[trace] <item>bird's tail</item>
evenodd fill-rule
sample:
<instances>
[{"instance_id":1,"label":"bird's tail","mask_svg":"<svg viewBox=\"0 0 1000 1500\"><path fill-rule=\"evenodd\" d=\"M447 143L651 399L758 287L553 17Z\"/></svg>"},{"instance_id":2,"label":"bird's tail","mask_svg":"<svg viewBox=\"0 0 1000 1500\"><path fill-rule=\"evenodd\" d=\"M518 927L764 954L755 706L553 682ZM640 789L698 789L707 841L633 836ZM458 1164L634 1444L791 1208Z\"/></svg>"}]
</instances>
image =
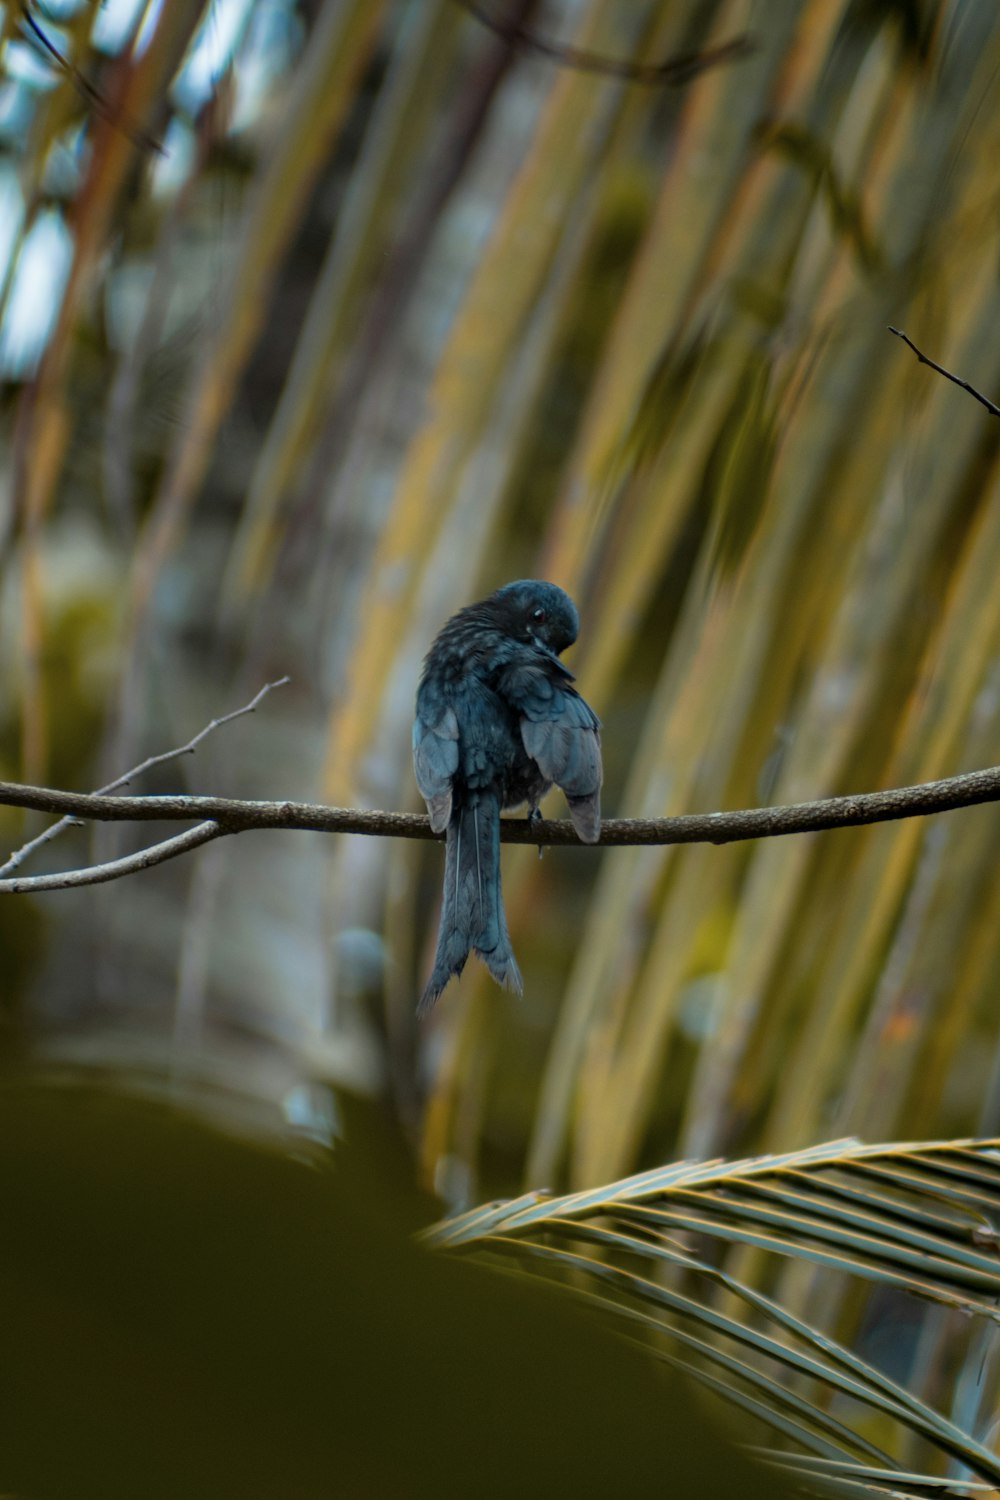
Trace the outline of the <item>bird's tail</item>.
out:
<instances>
[{"instance_id":1,"label":"bird's tail","mask_svg":"<svg viewBox=\"0 0 1000 1500\"><path fill-rule=\"evenodd\" d=\"M447 830L444 891L434 968L418 1006L418 1014L427 1014L451 978L461 974L470 951L474 950L486 964L495 980L521 994L524 984L510 944L500 884L500 804L496 795L480 794L478 800L454 806Z\"/></svg>"}]
</instances>

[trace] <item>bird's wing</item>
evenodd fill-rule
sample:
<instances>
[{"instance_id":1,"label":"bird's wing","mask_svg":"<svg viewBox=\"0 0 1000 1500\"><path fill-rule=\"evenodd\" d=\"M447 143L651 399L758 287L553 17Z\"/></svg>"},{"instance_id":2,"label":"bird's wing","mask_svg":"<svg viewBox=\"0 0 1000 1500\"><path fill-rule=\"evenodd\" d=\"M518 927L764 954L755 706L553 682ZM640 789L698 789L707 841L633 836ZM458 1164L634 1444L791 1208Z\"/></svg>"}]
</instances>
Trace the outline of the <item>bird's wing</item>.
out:
<instances>
[{"instance_id":1,"label":"bird's wing","mask_svg":"<svg viewBox=\"0 0 1000 1500\"><path fill-rule=\"evenodd\" d=\"M600 746L600 722L596 714L567 681L555 678L546 664L531 664L514 665L504 677L503 692L519 713L522 744L547 781L557 784L565 792L575 827L583 841L596 842L600 832L600 790L602 782L602 766Z\"/></svg>"},{"instance_id":2,"label":"bird's wing","mask_svg":"<svg viewBox=\"0 0 1000 1500\"><path fill-rule=\"evenodd\" d=\"M417 709L412 738L415 775L419 789L427 804L432 830L442 832L448 825L452 807L452 781L459 763L459 724L453 707L418 695Z\"/></svg>"}]
</instances>

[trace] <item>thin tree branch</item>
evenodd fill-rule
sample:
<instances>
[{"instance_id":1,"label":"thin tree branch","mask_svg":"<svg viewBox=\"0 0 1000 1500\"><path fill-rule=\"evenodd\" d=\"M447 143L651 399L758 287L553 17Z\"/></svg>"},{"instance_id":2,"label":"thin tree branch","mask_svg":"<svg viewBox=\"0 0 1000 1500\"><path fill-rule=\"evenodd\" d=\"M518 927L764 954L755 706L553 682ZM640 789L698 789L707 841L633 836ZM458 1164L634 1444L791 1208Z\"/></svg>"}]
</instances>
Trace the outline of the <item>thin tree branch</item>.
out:
<instances>
[{"instance_id":1,"label":"thin tree branch","mask_svg":"<svg viewBox=\"0 0 1000 1500\"><path fill-rule=\"evenodd\" d=\"M612 58L599 53L551 42L518 23L505 20L493 14L489 6L479 0L456 0L461 7L484 26L509 44L527 52L536 54L565 67L646 85L682 85L714 66L732 61L753 51L753 41L744 34L703 52L674 55L654 65Z\"/></svg>"},{"instance_id":2,"label":"thin tree branch","mask_svg":"<svg viewBox=\"0 0 1000 1500\"><path fill-rule=\"evenodd\" d=\"M126 135L135 144L164 158L167 154L164 147L145 131L116 114L101 93L85 76L54 44L31 14L29 0L22 0L20 20L37 43L48 55L71 79L83 98L89 103L96 113Z\"/></svg>"},{"instance_id":3,"label":"thin tree branch","mask_svg":"<svg viewBox=\"0 0 1000 1500\"><path fill-rule=\"evenodd\" d=\"M195 844L183 847L177 839L95 869L105 881L171 857L212 837L258 829L307 830L417 839L442 839L432 831L427 816L341 808L287 801L250 801L203 796L121 797L77 794L0 781L0 804L102 821L156 821L211 820L195 833ZM657 819L609 819L602 822L599 844L603 847L700 843L717 844L858 826L933 814L1000 800L999 766L913 786L797 804ZM580 842L570 821L501 819L501 840L506 843L570 846ZM89 884L94 878L92 870L69 875L0 881L0 892L51 889L67 884Z\"/></svg>"},{"instance_id":4,"label":"thin tree branch","mask_svg":"<svg viewBox=\"0 0 1000 1500\"><path fill-rule=\"evenodd\" d=\"M26 876L0 880L0 893L26 894L104 883L133 874L184 854L234 830L225 829L215 822L204 822L191 829L128 856L80 870L36 876Z\"/></svg>"},{"instance_id":5,"label":"thin tree branch","mask_svg":"<svg viewBox=\"0 0 1000 1500\"><path fill-rule=\"evenodd\" d=\"M253 712L271 690L286 684L291 680L287 675L278 680L265 684L250 702L238 709L213 720L183 746L152 756L98 790L94 795L105 795L130 784L133 779L157 765L163 764L187 754L194 754L199 744L216 729L236 719ZM83 819L67 815L15 851L0 867L0 879L12 874L30 854L52 841L68 828L81 826Z\"/></svg>"},{"instance_id":6,"label":"thin tree branch","mask_svg":"<svg viewBox=\"0 0 1000 1500\"><path fill-rule=\"evenodd\" d=\"M903 331L889 324L888 331L898 337L913 351L919 362L929 367L970 394L994 416L1000 416L1000 407L966 381L947 370L924 354Z\"/></svg>"}]
</instances>

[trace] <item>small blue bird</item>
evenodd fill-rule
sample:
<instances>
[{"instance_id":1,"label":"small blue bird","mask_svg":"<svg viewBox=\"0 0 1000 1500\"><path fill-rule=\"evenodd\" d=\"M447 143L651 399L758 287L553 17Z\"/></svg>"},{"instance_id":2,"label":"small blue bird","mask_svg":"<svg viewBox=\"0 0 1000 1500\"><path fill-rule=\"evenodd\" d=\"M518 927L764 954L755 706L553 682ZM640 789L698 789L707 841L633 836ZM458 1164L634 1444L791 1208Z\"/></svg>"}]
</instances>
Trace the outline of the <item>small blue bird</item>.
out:
<instances>
[{"instance_id":1,"label":"small blue bird","mask_svg":"<svg viewBox=\"0 0 1000 1500\"><path fill-rule=\"evenodd\" d=\"M418 1005L418 1014L427 1014L451 978L461 974L470 950L477 952L498 982L522 993L523 981L510 944L500 884L500 811L527 803L530 818L539 817L538 802L553 783L564 791L578 836L588 844L599 841L602 771L599 719L573 687L574 677L558 656L576 640L580 623L576 607L565 592L547 581L523 580L508 584L480 602L468 605L449 619L430 647L418 689L413 734L414 771L435 832L447 830L444 891L434 968Z\"/></svg>"}]
</instances>

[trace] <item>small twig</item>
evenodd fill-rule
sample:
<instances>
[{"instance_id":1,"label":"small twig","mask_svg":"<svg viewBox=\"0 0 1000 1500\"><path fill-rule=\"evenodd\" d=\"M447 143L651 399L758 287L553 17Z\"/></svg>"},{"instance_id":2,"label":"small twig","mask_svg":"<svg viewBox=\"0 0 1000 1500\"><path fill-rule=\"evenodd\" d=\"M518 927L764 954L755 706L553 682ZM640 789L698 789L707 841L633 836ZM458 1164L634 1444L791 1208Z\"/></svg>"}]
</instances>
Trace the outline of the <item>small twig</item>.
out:
<instances>
[{"instance_id":1,"label":"small twig","mask_svg":"<svg viewBox=\"0 0 1000 1500\"><path fill-rule=\"evenodd\" d=\"M275 681L265 684L250 702L238 709L213 720L183 746L149 757L141 763L99 789L93 795L105 795L130 784L132 780L155 766L177 759L186 754L194 754L199 744L216 729L238 718L253 712L271 690L286 684L291 680L287 675ZM15 851L0 867L0 878L8 876L20 866L29 855L53 840L68 828L81 826L81 818L67 815Z\"/></svg>"},{"instance_id":2,"label":"small twig","mask_svg":"<svg viewBox=\"0 0 1000 1500\"><path fill-rule=\"evenodd\" d=\"M551 42L518 23L499 19L481 0L457 0L460 6L484 26L510 44L569 68L647 85L679 85L687 82L708 69L746 55L753 50L753 41L747 36L740 36L703 52L676 55L654 65L611 58L599 53Z\"/></svg>"},{"instance_id":3,"label":"small twig","mask_svg":"<svg viewBox=\"0 0 1000 1500\"><path fill-rule=\"evenodd\" d=\"M133 143L162 157L166 156L165 148L144 130L115 114L108 102L99 91L85 76L53 43L31 14L29 8L29 0L23 0L21 11L21 20L38 43L51 58L70 78L80 93L100 116L128 136Z\"/></svg>"},{"instance_id":4,"label":"small twig","mask_svg":"<svg viewBox=\"0 0 1000 1500\"><path fill-rule=\"evenodd\" d=\"M999 766L937 781L878 792L824 799L806 803L655 819L610 819L602 822L599 846L582 846L570 820L501 819L502 843L588 847L668 845L696 843L717 844L866 825L933 814L1000 800ZM77 794L0 781L0 803L109 822L209 820L196 834L195 844L213 837L260 829L287 829L438 840L426 816L330 807L308 803L241 800L202 796L121 797ZM188 845L172 839L140 854L95 867L101 880L110 880L183 852ZM51 889L92 882L93 870L68 874L0 881L0 892Z\"/></svg>"},{"instance_id":5,"label":"small twig","mask_svg":"<svg viewBox=\"0 0 1000 1500\"><path fill-rule=\"evenodd\" d=\"M16 877L12 879L0 879L0 893L34 893L104 883L133 874L184 854L231 831L214 822L204 822L189 830L128 856L80 870L37 876Z\"/></svg>"},{"instance_id":6,"label":"small twig","mask_svg":"<svg viewBox=\"0 0 1000 1500\"><path fill-rule=\"evenodd\" d=\"M280 678L265 684L248 703L237 709L212 720L186 744L176 749L151 756L137 766L102 789L102 794L111 792L122 786L129 784L132 778L154 767L187 754L194 754L198 746L215 730L239 718L252 713L272 690L287 684L292 680L287 674Z\"/></svg>"},{"instance_id":7,"label":"small twig","mask_svg":"<svg viewBox=\"0 0 1000 1500\"><path fill-rule=\"evenodd\" d=\"M970 394L993 415L1000 416L1000 407L966 381L947 370L924 354L903 331L889 324L888 331L898 337L913 351L919 362L929 367Z\"/></svg>"}]
</instances>

